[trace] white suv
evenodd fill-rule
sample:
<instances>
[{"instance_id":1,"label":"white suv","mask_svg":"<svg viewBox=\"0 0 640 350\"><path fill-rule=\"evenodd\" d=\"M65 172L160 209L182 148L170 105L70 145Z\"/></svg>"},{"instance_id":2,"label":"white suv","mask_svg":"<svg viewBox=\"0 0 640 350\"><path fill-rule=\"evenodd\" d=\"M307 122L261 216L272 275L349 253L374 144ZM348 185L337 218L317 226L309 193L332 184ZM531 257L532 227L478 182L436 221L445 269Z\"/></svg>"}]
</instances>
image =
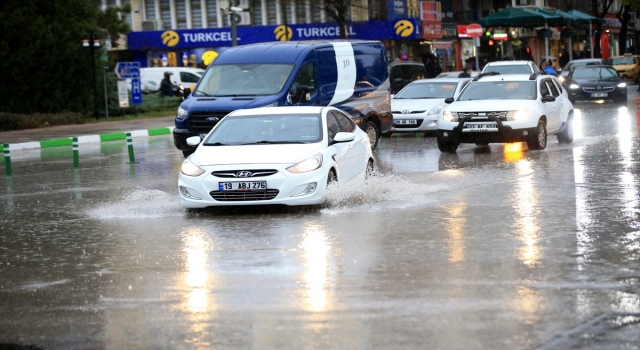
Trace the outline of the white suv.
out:
<instances>
[{"instance_id":1,"label":"white suv","mask_svg":"<svg viewBox=\"0 0 640 350\"><path fill-rule=\"evenodd\" d=\"M451 98L445 100L446 106L441 113L438 120L437 143L441 152L452 153L456 151L460 143L474 143L480 146L485 146L491 143L527 142L529 149L543 150L547 144L547 135L556 134L559 143L571 143L573 139L573 104L569 101L567 93L555 77L536 73L529 75L514 74L482 76L468 84L455 101Z\"/></svg>"},{"instance_id":2,"label":"white suv","mask_svg":"<svg viewBox=\"0 0 640 350\"><path fill-rule=\"evenodd\" d=\"M528 74L541 72L541 70L536 66L534 62L530 61L522 60L516 61L499 61L491 62L487 63L481 72L483 74L491 73L510 74Z\"/></svg>"}]
</instances>

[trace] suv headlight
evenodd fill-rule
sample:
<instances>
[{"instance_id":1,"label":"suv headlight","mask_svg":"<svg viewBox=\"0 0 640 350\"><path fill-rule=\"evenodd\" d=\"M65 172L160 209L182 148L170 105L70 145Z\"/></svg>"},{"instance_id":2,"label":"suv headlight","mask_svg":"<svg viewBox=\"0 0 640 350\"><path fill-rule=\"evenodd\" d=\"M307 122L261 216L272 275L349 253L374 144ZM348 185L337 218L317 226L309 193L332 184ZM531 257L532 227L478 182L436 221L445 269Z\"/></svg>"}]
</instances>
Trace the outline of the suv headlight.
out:
<instances>
[{"instance_id":1,"label":"suv headlight","mask_svg":"<svg viewBox=\"0 0 640 350\"><path fill-rule=\"evenodd\" d=\"M428 113L428 115L435 115L440 113L446 104L441 104L432 108Z\"/></svg>"},{"instance_id":2,"label":"suv headlight","mask_svg":"<svg viewBox=\"0 0 640 350\"><path fill-rule=\"evenodd\" d=\"M617 85L618 88L623 88L627 87L626 83L623 82Z\"/></svg>"},{"instance_id":3,"label":"suv headlight","mask_svg":"<svg viewBox=\"0 0 640 350\"><path fill-rule=\"evenodd\" d=\"M312 171L317 169L321 167L323 160L321 153L316 155L291 166L285 169L292 173L304 173Z\"/></svg>"},{"instance_id":4,"label":"suv headlight","mask_svg":"<svg viewBox=\"0 0 640 350\"><path fill-rule=\"evenodd\" d=\"M177 113L177 119L179 120L183 120L187 117L188 113L187 110L183 109L184 108L179 107Z\"/></svg>"},{"instance_id":5,"label":"suv headlight","mask_svg":"<svg viewBox=\"0 0 640 350\"><path fill-rule=\"evenodd\" d=\"M511 120L519 120L523 119L527 117L528 111L525 109L521 109L519 110L513 111L509 111L507 115L507 120L513 121Z\"/></svg>"},{"instance_id":6,"label":"suv headlight","mask_svg":"<svg viewBox=\"0 0 640 350\"><path fill-rule=\"evenodd\" d=\"M445 121L452 122L458 122L458 118L459 120L457 113L449 111L445 111L443 114L443 118Z\"/></svg>"},{"instance_id":7,"label":"suv headlight","mask_svg":"<svg viewBox=\"0 0 640 350\"><path fill-rule=\"evenodd\" d=\"M182 162L181 171L181 173L187 176L193 177L197 177L205 172L206 171L196 165L188 158Z\"/></svg>"},{"instance_id":8,"label":"suv headlight","mask_svg":"<svg viewBox=\"0 0 640 350\"><path fill-rule=\"evenodd\" d=\"M571 84L570 86L569 84L569 88L575 90L575 89L579 89L579 85L575 84Z\"/></svg>"}]
</instances>

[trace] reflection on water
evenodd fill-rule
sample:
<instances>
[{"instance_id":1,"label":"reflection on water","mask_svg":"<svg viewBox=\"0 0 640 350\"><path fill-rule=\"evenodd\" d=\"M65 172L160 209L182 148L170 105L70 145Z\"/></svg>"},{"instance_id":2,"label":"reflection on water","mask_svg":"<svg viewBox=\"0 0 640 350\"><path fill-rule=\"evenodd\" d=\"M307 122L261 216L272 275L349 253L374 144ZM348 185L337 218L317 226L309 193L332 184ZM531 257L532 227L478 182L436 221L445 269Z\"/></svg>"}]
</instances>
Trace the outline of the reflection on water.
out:
<instances>
[{"instance_id":1,"label":"reflection on water","mask_svg":"<svg viewBox=\"0 0 640 350\"><path fill-rule=\"evenodd\" d=\"M185 340L185 342L194 346L206 346L209 344L204 340L209 338L209 334L207 330L209 326L209 321L215 316L216 306L212 297L212 284L210 280L208 260L208 254L211 249L211 245L204 230L200 228L192 227L184 230L181 234L182 238L186 269L184 273L183 285L178 289L186 291L185 300L180 305L180 309L186 316L186 321L189 326L189 333L193 337Z\"/></svg>"},{"instance_id":2,"label":"reflection on water","mask_svg":"<svg viewBox=\"0 0 640 350\"><path fill-rule=\"evenodd\" d=\"M447 224L445 225L449 238L448 242L449 248L449 261L454 263L459 262L464 260L465 244L465 227L467 223L467 218L461 215L466 211L467 207L466 203L456 203L450 206L444 208L445 212L448 214L446 218Z\"/></svg>"},{"instance_id":3,"label":"reflection on water","mask_svg":"<svg viewBox=\"0 0 640 350\"><path fill-rule=\"evenodd\" d=\"M574 165L575 190L576 206L576 218L577 232L576 236L577 242L577 251L578 255L577 260L579 270L583 270L583 265L591 248L592 240L586 229L592 225L593 219L588 209L588 190L585 184L584 147L577 147L573 149Z\"/></svg>"},{"instance_id":4,"label":"reflection on water","mask_svg":"<svg viewBox=\"0 0 640 350\"><path fill-rule=\"evenodd\" d=\"M314 312L324 311L328 305L328 254L330 249L330 245L328 241L323 227L319 225L311 223L307 223L303 230L305 237L301 244L303 251L303 255L306 260L304 265L306 269L304 277L306 284L308 310Z\"/></svg>"},{"instance_id":5,"label":"reflection on water","mask_svg":"<svg viewBox=\"0 0 640 350\"><path fill-rule=\"evenodd\" d=\"M584 137L583 124L583 115L582 110L576 108L575 110L574 108L574 117L573 121L574 131L574 141L580 139Z\"/></svg>"},{"instance_id":6,"label":"reflection on water","mask_svg":"<svg viewBox=\"0 0 640 350\"><path fill-rule=\"evenodd\" d=\"M622 191L623 211L632 225L636 228L639 227L635 220L638 203L637 197L639 192L636 189L636 179L634 173L634 163L631 152L634 149L633 142L634 133L632 131L631 124L632 118L626 107L620 107L618 115L618 133L617 135L619 147L619 151L622 157L621 165L623 169L619 175L620 181L620 187Z\"/></svg>"},{"instance_id":7,"label":"reflection on water","mask_svg":"<svg viewBox=\"0 0 640 350\"><path fill-rule=\"evenodd\" d=\"M523 148L524 143L519 142L517 143L511 143L505 144L504 149L504 153L505 161L508 162L516 162L523 159L524 157L524 150L523 152L524 146Z\"/></svg>"},{"instance_id":8,"label":"reflection on water","mask_svg":"<svg viewBox=\"0 0 640 350\"><path fill-rule=\"evenodd\" d=\"M531 317L537 315L541 304L541 298L538 291L528 288L523 288L517 289L517 294L515 302L515 308L526 318Z\"/></svg>"},{"instance_id":9,"label":"reflection on water","mask_svg":"<svg viewBox=\"0 0 640 350\"><path fill-rule=\"evenodd\" d=\"M517 223L519 238L524 245L519 250L518 258L525 264L532 267L540 258L541 253L538 243L539 239L538 234L539 227L537 219L538 212L536 208L538 204L538 197L532 175L533 171L530 161L521 161L515 164L519 176L515 196L515 207L518 215L517 219Z\"/></svg>"}]
</instances>

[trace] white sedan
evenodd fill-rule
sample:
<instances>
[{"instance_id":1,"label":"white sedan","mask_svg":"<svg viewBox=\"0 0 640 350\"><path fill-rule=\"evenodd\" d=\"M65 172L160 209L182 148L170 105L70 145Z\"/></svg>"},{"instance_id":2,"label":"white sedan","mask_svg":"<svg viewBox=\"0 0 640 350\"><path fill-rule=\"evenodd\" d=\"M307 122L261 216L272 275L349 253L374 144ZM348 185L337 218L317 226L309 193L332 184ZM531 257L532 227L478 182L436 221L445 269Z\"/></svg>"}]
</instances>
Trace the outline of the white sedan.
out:
<instances>
[{"instance_id":1,"label":"white sedan","mask_svg":"<svg viewBox=\"0 0 640 350\"><path fill-rule=\"evenodd\" d=\"M307 205L322 204L325 200L325 193L329 183L337 181L341 183L365 174L373 169L373 157L368 136L352 120L347 114L333 107L269 107L234 111L223 118L202 141L197 135L186 140L192 146L199 145L194 153L183 161L178 181L179 191L182 205L187 208L201 208L213 206L262 205L280 204L289 205Z\"/></svg>"},{"instance_id":2,"label":"white sedan","mask_svg":"<svg viewBox=\"0 0 640 350\"><path fill-rule=\"evenodd\" d=\"M436 131L438 128L437 123L438 117L442 109L445 105L445 99L451 97L457 97L460 92L471 80L471 78L439 78L437 79L424 79L413 81L392 97L391 102L391 106L393 117L393 127L391 133Z\"/></svg>"}]
</instances>

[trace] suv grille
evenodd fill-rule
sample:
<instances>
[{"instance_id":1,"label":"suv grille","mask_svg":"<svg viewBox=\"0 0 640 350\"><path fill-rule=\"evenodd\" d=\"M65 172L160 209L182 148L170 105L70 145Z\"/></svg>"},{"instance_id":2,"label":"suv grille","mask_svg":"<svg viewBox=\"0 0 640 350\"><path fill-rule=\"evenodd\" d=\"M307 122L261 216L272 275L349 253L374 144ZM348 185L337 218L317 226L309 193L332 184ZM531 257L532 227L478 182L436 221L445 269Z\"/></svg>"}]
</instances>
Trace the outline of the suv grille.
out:
<instances>
[{"instance_id":1,"label":"suv grille","mask_svg":"<svg viewBox=\"0 0 640 350\"><path fill-rule=\"evenodd\" d=\"M222 178L241 178L260 177L264 177L272 175L277 173L278 171L274 169L268 169L264 170L237 170L219 171L215 171L211 173L214 176Z\"/></svg>"},{"instance_id":2,"label":"suv grille","mask_svg":"<svg viewBox=\"0 0 640 350\"><path fill-rule=\"evenodd\" d=\"M213 199L217 201L250 201L267 200L271 200L275 198L278 194L280 190L274 189L266 189L268 190L252 191L211 191L210 194Z\"/></svg>"},{"instance_id":3,"label":"suv grille","mask_svg":"<svg viewBox=\"0 0 640 350\"><path fill-rule=\"evenodd\" d=\"M610 92L614 90L616 88L613 86L599 86L597 87L593 86L595 87L584 87L582 88L584 92L593 93L606 92Z\"/></svg>"},{"instance_id":4,"label":"suv grille","mask_svg":"<svg viewBox=\"0 0 640 350\"><path fill-rule=\"evenodd\" d=\"M188 118L188 129L190 132L201 133L208 133L223 117L227 115L231 111L205 111L203 112L195 112L190 114ZM206 120L209 119L213 119L217 117L217 120Z\"/></svg>"},{"instance_id":5,"label":"suv grille","mask_svg":"<svg viewBox=\"0 0 640 350\"><path fill-rule=\"evenodd\" d=\"M493 120L486 117L497 117L501 120L506 121L506 119L508 112L505 111L501 112L457 112L459 118L470 118L474 121L488 121Z\"/></svg>"}]
</instances>

